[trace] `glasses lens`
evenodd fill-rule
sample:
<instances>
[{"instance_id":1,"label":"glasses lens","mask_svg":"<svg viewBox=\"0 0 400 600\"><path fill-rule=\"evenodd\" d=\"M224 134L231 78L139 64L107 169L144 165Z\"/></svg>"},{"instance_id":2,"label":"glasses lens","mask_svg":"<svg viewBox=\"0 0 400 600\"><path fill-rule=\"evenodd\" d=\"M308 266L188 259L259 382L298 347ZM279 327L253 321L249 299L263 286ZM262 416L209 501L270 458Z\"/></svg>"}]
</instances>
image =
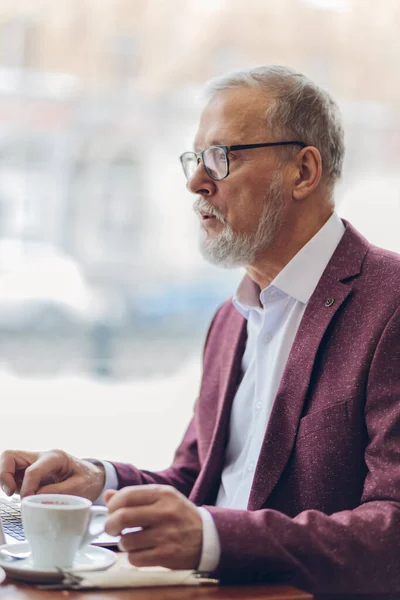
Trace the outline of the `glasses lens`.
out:
<instances>
[{"instance_id":1,"label":"glasses lens","mask_svg":"<svg viewBox=\"0 0 400 600\"><path fill-rule=\"evenodd\" d=\"M197 158L195 153L191 152L187 152L182 154L180 158L186 178L189 180L194 174L197 168Z\"/></svg>"},{"instance_id":2,"label":"glasses lens","mask_svg":"<svg viewBox=\"0 0 400 600\"><path fill-rule=\"evenodd\" d=\"M210 177L216 180L223 179L227 174L228 165L227 164L227 157L225 151L221 148L215 146L211 146L204 151L204 165L206 170Z\"/></svg>"}]
</instances>

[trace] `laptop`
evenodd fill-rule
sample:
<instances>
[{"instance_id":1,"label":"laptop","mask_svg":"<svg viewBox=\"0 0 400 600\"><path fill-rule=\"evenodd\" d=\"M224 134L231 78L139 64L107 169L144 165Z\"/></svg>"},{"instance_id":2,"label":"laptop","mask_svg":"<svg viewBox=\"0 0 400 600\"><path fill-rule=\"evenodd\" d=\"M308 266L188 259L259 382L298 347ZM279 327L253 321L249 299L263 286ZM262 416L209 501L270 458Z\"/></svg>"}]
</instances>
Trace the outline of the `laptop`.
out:
<instances>
[{"instance_id":1,"label":"laptop","mask_svg":"<svg viewBox=\"0 0 400 600\"><path fill-rule=\"evenodd\" d=\"M19 495L15 495L10 498L6 496L0 496L0 544L9 543L21 542L25 540L21 515L21 503ZM104 532L97 537L92 543L93 545L107 547L117 546L120 538L111 536ZM105 522L107 515L106 509L99 507L99 513L93 517L92 523L96 529L101 527Z\"/></svg>"}]
</instances>

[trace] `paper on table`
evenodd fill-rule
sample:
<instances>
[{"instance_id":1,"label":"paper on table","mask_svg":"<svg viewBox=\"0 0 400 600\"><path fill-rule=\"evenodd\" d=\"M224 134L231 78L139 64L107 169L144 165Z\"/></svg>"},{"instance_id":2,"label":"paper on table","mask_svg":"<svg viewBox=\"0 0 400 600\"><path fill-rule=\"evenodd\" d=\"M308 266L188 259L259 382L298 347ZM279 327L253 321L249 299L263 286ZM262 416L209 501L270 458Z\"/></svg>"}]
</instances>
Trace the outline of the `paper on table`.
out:
<instances>
[{"instance_id":1,"label":"paper on table","mask_svg":"<svg viewBox=\"0 0 400 600\"><path fill-rule=\"evenodd\" d=\"M190 570L171 570L160 567L134 567L128 562L126 554L122 554L111 568L103 571L79 572L68 572L71 576L65 578L63 582L65 586L71 585L74 589L105 588L124 588L147 587L172 586L182 586L212 584L218 584L217 580L200 576L196 571Z\"/></svg>"}]
</instances>

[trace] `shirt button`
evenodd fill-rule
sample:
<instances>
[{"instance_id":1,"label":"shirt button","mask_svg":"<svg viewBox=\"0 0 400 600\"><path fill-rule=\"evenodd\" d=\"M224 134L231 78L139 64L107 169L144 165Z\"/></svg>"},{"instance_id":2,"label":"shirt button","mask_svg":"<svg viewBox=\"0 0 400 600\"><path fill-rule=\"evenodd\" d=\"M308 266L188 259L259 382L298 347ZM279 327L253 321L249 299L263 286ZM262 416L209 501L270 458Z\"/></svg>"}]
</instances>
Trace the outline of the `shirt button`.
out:
<instances>
[{"instance_id":1,"label":"shirt button","mask_svg":"<svg viewBox=\"0 0 400 600\"><path fill-rule=\"evenodd\" d=\"M255 405L256 410L258 411L262 408L262 404L261 401L257 401Z\"/></svg>"},{"instance_id":2,"label":"shirt button","mask_svg":"<svg viewBox=\"0 0 400 600\"><path fill-rule=\"evenodd\" d=\"M272 341L272 335L270 333L266 333L263 338L264 343L268 344L269 343Z\"/></svg>"},{"instance_id":3,"label":"shirt button","mask_svg":"<svg viewBox=\"0 0 400 600\"><path fill-rule=\"evenodd\" d=\"M250 462L247 468L247 469L249 472L253 472L255 468L255 466L253 462Z\"/></svg>"}]
</instances>

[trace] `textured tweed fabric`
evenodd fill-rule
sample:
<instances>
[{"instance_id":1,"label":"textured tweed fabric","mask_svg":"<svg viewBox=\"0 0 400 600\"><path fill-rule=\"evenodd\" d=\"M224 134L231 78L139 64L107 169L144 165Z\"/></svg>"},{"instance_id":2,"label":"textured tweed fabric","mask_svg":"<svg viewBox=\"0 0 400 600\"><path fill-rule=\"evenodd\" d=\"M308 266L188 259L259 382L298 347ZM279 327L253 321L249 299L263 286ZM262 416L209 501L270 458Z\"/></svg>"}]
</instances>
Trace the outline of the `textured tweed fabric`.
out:
<instances>
[{"instance_id":1,"label":"textured tweed fabric","mask_svg":"<svg viewBox=\"0 0 400 600\"><path fill-rule=\"evenodd\" d=\"M371 245L347 222L346 231L309 302L293 345L274 404L259 458L247 510L230 510L214 506L223 466L232 402L241 376L240 365L246 342L246 322L229 301L222 306L211 324L205 345L203 378L194 416L170 468L160 473L141 471L130 465L115 463L121 486L156 482L174 486L198 505L205 505L213 516L221 542L221 560L216 574L225 582L285 581L316 593L382 594L400 592L400 256Z\"/></svg>"}]
</instances>

